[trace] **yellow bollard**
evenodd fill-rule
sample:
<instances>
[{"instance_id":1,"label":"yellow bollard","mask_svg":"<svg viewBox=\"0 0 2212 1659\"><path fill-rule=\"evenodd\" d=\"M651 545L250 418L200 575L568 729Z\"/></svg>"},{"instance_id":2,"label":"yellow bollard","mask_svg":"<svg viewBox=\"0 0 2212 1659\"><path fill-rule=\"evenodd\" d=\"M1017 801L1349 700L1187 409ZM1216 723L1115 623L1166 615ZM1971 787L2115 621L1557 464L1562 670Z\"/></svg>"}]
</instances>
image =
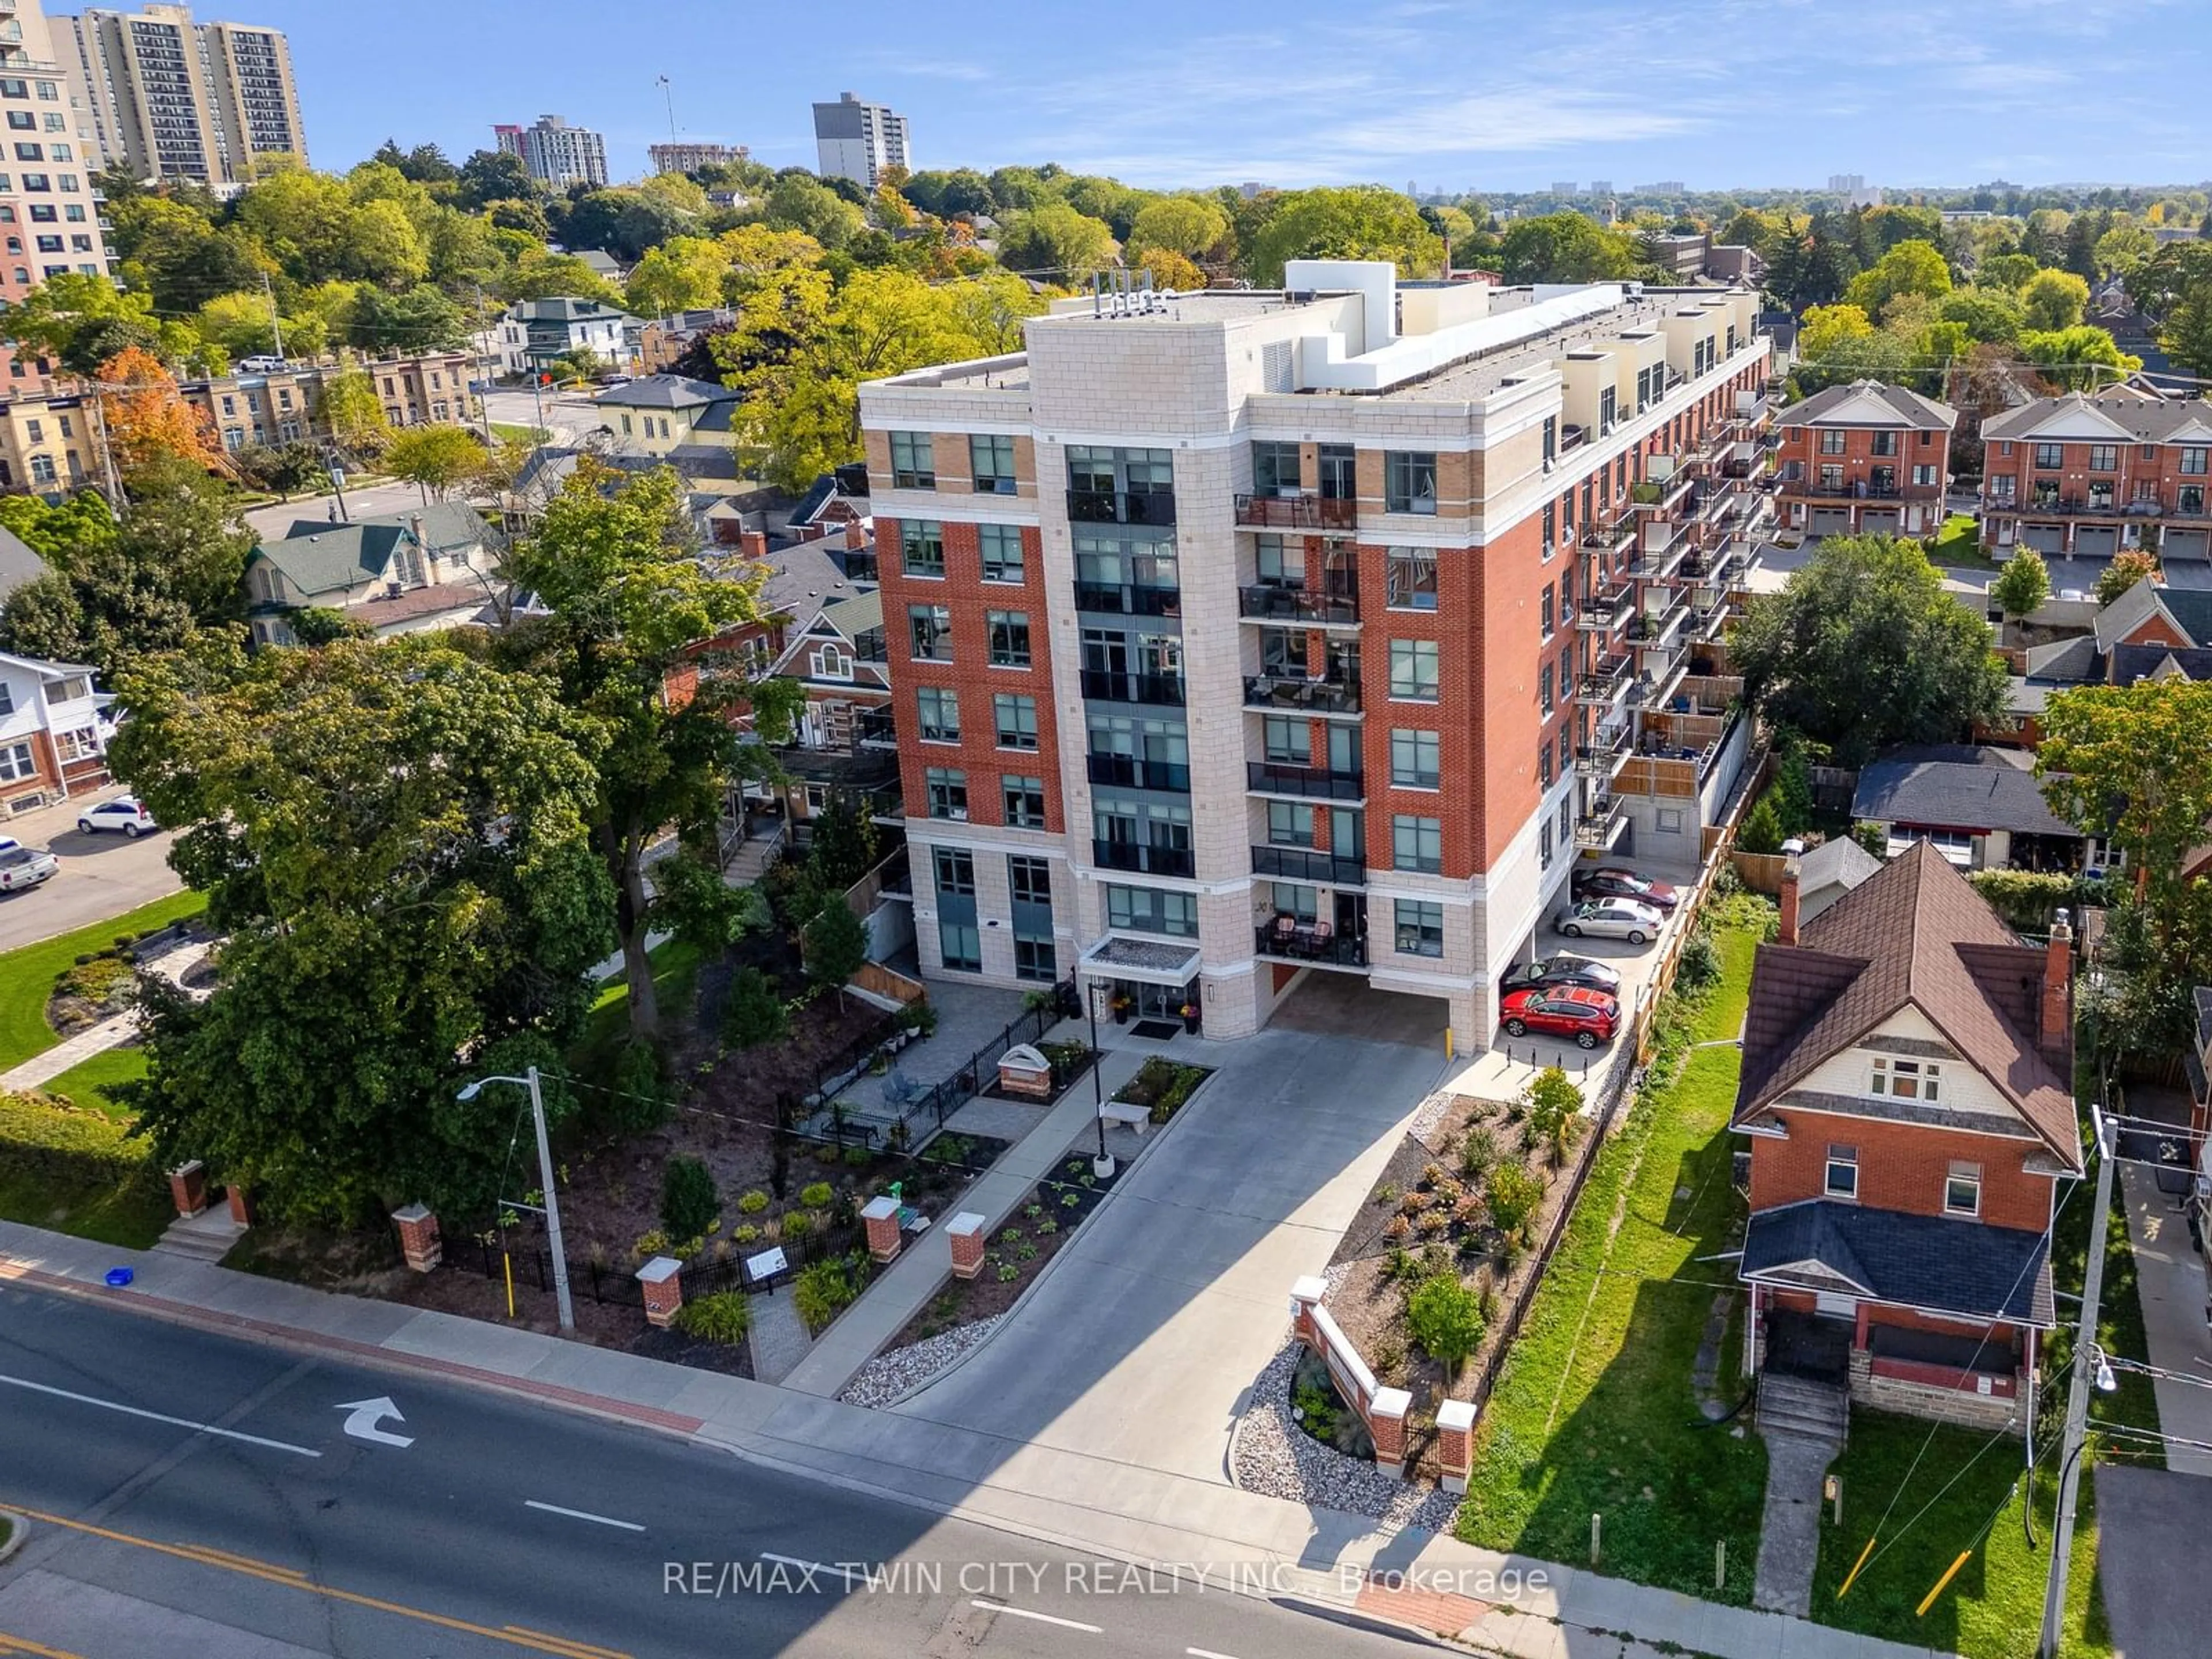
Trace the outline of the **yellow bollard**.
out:
<instances>
[{"instance_id":1,"label":"yellow bollard","mask_svg":"<svg viewBox=\"0 0 2212 1659\"><path fill-rule=\"evenodd\" d=\"M508 1314L511 1320L516 1316L513 1281L511 1255L503 1250L502 1260Z\"/></svg>"},{"instance_id":2,"label":"yellow bollard","mask_svg":"<svg viewBox=\"0 0 2212 1659\"><path fill-rule=\"evenodd\" d=\"M1837 1593L1837 1598L1839 1601L1848 1591L1863 1567L1875 1547L1876 1540L1875 1535L1870 1535L1863 1550Z\"/></svg>"},{"instance_id":3,"label":"yellow bollard","mask_svg":"<svg viewBox=\"0 0 2212 1659\"><path fill-rule=\"evenodd\" d=\"M1970 1549L1961 1553L1916 1609L1916 1617L1923 1617L1973 1553Z\"/></svg>"},{"instance_id":4,"label":"yellow bollard","mask_svg":"<svg viewBox=\"0 0 2212 1659\"><path fill-rule=\"evenodd\" d=\"M1448 1061L1455 1056L1455 1033L1448 1024L1446 1032L1446 1052Z\"/></svg>"}]
</instances>

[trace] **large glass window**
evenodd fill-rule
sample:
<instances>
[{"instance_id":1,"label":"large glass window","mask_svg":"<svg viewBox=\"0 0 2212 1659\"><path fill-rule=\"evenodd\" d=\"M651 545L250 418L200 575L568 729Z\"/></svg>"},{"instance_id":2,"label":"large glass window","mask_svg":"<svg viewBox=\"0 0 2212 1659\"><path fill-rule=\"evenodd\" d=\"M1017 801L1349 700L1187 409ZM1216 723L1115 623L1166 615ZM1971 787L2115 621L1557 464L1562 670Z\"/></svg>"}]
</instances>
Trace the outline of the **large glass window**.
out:
<instances>
[{"instance_id":1,"label":"large glass window","mask_svg":"<svg viewBox=\"0 0 2212 1659\"><path fill-rule=\"evenodd\" d=\"M1389 695L1392 698L1433 702L1438 699L1438 647L1437 641L1395 640L1389 642Z\"/></svg>"},{"instance_id":2,"label":"large glass window","mask_svg":"<svg viewBox=\"0 0 2212 1659\"><path fill-rule=\"evenodd\" d=\"M1044 786L1041 777L1006 775L1001 781L1005 823L1010 827L1042 830L1046 827Z\"/></svg>"},{"instance_id":3,"label":"large glass window","mask_svg":"<svg viewBox=\"0 0 2212 1659\"><path fill-rule=\"evenodd\" d=\"M988 582L1019 583L1024 580L1025 572L1020 529L1011 526L984 525L978 527L982 580Z\"/></svg>"},{"instance_id":4,"label":"large glass window","mask_svg":"<svg viewBox=\"0 0 2212 1659\"><path fill-rule=\"evenodd\" d=\"M1307 721L1291 717L1269 715L1263 718L1264 758L1269 763L1302 766L1311 763L1310 724Z\"/></svg>"},{"instance_id":5,"label":"large glass window","mask_svg":"<svg viewBox=\"0 0 2212 1659\"><path fill-rule=\"evenodd\" d=\"M1403 871L1437 873L1442 870L1441 821L1436 818L1406 815L1393 816L1393 868Z\"/></svg>"},{"instance_id":6,"label":"large glass window","mask_svg":"<svg viewBox=\"0 0 2212 1659\"><path fill-rule=\"evenodd\" d=\"M969 442L973 487L977 493L1016 494L1017 486L1014 458L1014 441L1010 434L970 434Z\"/></svg>"},{"instance_id":7,"label":"large glass window","mask_svg":"<svg viewBox=\"0 0 2212 1659\"><path fill-rule=\"evenodd\" d=\"M989 662L994 665L1027 667L1032 665L1029 614L1017 611L988 611L987 626L989 646Z\"/></svg>"},{"instance_id":8,"label":"large glass window","mask_svg":"<svg viewBox=\"0 0 2212 1659\"><path fill-rule=\"evenodd\" d=\"M1322 444L1318 451L1320 494L1324 499L1352 501L1357 498L1356 453L1352 445Z\"/></svg>"},{"instance_id":9,"label":"large glass window","mask_svg":"<svg viewBox=\"0 0 2212 1659\"><path fill-rule=\"evenodd\" d=\"M1826 1149L1824 1172L1824 1191L1826 1197L1856 1201L1858 1190L1858 1167L1857 1151L1855 1146L1832 1144Z\"/></svg>"},{"instance_id":10,"label":"large glass window","mask_svg":"<svg viewBox=\"0 0 2212 1659\"><path fill-rule=\"evenodd\" d=\"M1440 736L1436 732L1395 730L1391 732L1392 783L1396 786L1425 788L1440 787Z\"/></svg>"},{"instance_id":11,"label":"large glass window","mask_svg":"<svg viewBox=\"0 0 2212 1659\"><path fill-rule=\"evenodd\" d=\"M1437 560L1434 550L1392 546L1387 551L1388 605L1391 608L1433 611L1437 607Z\"/></svg>"},{"instance_id":12,"label":"large glass window","mask_svg":"<svg viewBox=\"0 0 2212 1659\"><path fill-rule=\"evenodd\" d=\"M1395 949L1401 954L1439 957L1443 955L1443 907L1441 902L1400 900L1394 902Z\"/></svg>"},{"instance_id":13,"label":"large glass window","mask_svg":"<svg viewBox=\"0 0 2212 1659\"><path fill-rule=\"evenodd\" d=\"M1315 814L1311 806L1299 803L1283 801L1269 801L1267 809L1268 844L1311 848L1315 843Z\"/></svg>"},{"instance_id":14,"label":"large glass window","mask_svg":"<svg viewBox=\"0 0 2212 1659\"><path fill-rule=\"evenodd\" d=\"M968 849L939 847L933 849L936 894L940 898L956 896L974 896L976 890L973 855Z\"/></svg>"},{"instance_id":15,"label":"large glass window","mask_svg":"<svg viewBox=\"0 0 2212 1659\"><path fill-rule=\"evenodd\" d=\"M939 941L944 969L951 971L980 972L982 967L979 929L975 921L957 921L940 915L939 925Z\"/></svg>"},{"instance_id":16,"label":"large glass window","mask_svg":"<svg viewBox=\"0 0 2212 1659\"><path fill-rule=\"evenodd\" d=\"M1301 487L1300 446L1296 442L1255 441L1252 446L1254 492L1261 497L1297 493Z\"/></svg>"},{"instance_id":17,"label":"large glass window","mask_svg":"<svg viewBox=\"0 0 2212 1659\"><path fill-rule=\"evenodd\" d=\"M911 578L942 579L945 574L942 528L940 522L931 520L908 520L901 525L901 556L902 574Z\"/></svg>"},{"instance_id":18,"label":"large glass window","mask_svg":"<svg viewBox=\"0 0 2212 1659\"><path fill-rule=\"evenodd\" d=\"M959 714L957 691L949 688L925 686L918 690L919 735L922 741L957 743L960 736Z\"/></svg>"},{"instance_id":19,"label":"large glass window","mask_svg":"<svg viewBox=\"0 0 2212 1659\"><path fill-rule=\"evenodd\" d=\"M1108 926L1113 928L1182 937L1195 937L1198 930L1195 895L1109 884L1105 887Z\"/></svg>"},{"instance_id":20,"label":"large glass window","mask_svg":"<svg viewBox=\"0 0 2212 1659\"><path fill-rule=\"evenodd\" d=\"M963 820L968 817L967 783L965 771L960 769L929 768L925 772L926 795L927 815L933 817Z\"/></svg>"},{"instance_id":21,"label":"large glass window","mask_svg":"<svg viewBox=\"0 0 2212 1659\"><path fill-rule=\"evenodd\" d=\"M951 623L949 607L943 605L912 605L908 607L910 654L914 660L950 661L952 658Z\"/></svg>"},{"instance_id":22,"label":"large glass window","mask_svg":"<svg viewBox=\"0 0 2212 1659\"><path fill-rule=\"evenodd\" d=\"M1388 452L1385 457L1385 507L1389 512L1433 515L1437 510L1437 458L1433 452Z\"/></svg>"},{"instance_id":23,"label":"large glass window","mask_svg":"<svg viewBox=\"0 0 2212 1659\"><path fill-rule=\"evenodd\" d=\"M1014 904L1050 905L1051 901L1049 861L1046 859L1024 855L1011 855L1008 860L1011 895Z\"/></svg>"},{"instance_id":24,"label":"large glass window","mask_svg":"<svg viewBox=\"0 0 2212 1659\"><path fill-rule=\"evenodd\" d=\"M936 483L933 464L933 434L927 433L895 431L889 434L894 487L904 489L934 489Z\"/></svg>"},{"instance_id":25,"label":"large glass window","mask_svg":"<svg viewBox=\"0 0 2212 1659\"><path fill-rule=\"evenodd\" d=\"M1000 693L994 696L997 746L1002 749L1036 750L1039 746L1036 702L1031 696Z\"/></svg>"}]
</instances>

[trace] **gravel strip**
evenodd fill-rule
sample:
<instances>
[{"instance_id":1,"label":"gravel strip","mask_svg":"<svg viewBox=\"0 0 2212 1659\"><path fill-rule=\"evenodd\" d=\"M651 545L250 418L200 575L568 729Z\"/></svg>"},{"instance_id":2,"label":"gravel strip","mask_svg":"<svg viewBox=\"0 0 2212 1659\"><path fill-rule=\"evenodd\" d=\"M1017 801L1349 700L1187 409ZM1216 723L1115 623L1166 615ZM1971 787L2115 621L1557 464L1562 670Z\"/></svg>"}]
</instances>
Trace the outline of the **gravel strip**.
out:
<instances>
[{"instance_id":1,"label":"gravel strip","mask_svg":"<svg viewBox=\"0 0 2212 1659\"><path fill-rule=\"evenodd\" d=\"M1413 1139L1426 1143L1454 1103L1455 1097L1449 1091L1439 1091L1426 1097L1409 1121L1406 1133Z\"/></svg>"},{"instance_id":2,"label":"gravel strip","mask_svg":"<svg viewBox=\"0 0 2212 1659\"><path fill-rule=\"evenodd\" d=\"M1398 1528L1414 1527L1448 1534L1460 1499L1439 1489L1390 1477L1370 1463L1349 1457L1316 1442L1291 1416L1290 1393L1301 1348L1295 1341L1286 1346L1260 1375L1237 1441L1236 1474L1239 1487L1273 1497L1363 1516Z\"/></svg>"},{"instance_id":3,"label":"gravel strip","mask_svg":"<svg viewBox=\"0 0 2212 1659\"><path fill-rule=\"evenodd\" d=\"M1002 1314L955 1328L915 1344L886 1352L866 1363L836 1397L843 1402L871 1407L884 1407L951 1364L956 1358L983 1340L1006 1316Z\"/></svg>"}]
</instances>

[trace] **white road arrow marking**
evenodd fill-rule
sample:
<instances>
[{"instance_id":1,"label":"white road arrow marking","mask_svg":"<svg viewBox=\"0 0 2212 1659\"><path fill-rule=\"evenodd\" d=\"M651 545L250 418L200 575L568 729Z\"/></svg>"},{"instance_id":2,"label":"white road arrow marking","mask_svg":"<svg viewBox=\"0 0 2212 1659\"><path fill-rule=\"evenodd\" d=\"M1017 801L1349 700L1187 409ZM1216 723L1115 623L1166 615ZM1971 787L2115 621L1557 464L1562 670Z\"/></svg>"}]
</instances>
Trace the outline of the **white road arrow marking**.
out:
<instances>
[{"instance_id":1,"label":"white road arrow marking","mask_svg":"<svg viewBox=\"0 0 2212 1659\"><path fill-rule=\"evenodd\" d=\"M375 1426L386 1416L398 1422L404 1422L404 1415L390 1397L379 1397L368 1401L342 1403L334 1408L349 1413L343 1426L345 1434L369 1443L404 1449L414 1443L412 1437L392 1433Z\"/></svg>"}]
</instances>

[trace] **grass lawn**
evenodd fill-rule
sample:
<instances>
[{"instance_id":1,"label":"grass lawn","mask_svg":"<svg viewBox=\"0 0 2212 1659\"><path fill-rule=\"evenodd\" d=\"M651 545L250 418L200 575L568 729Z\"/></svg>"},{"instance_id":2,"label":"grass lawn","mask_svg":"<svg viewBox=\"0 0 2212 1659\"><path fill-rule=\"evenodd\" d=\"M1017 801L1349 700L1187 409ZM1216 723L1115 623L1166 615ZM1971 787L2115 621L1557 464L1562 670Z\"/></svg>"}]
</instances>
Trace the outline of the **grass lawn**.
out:
<instances>
[{"instance_id":1,"label":"grass lawn","mask_svg":"<svg viewBox=\"0 0 2212 1659\"><path fill-rule=\"evenodd\" d=\"M585 1076L597 1075L629 1028L628 988L620 970L603 982L571 1060ZM665 1019L685 1013L691 1006L702 954L698 946L672 938L650 950L659 1009Z\"/></svg>"},{"instance_id":2,"label":"grass lawn","mask_svg":"<svg viewBox=\"0 0 2212 1659\"><path fill-rule=\"evenodd\" d=\"M534 445L542 445L549 440L550 434L546 428L526 425L495 422L490 423L490 430L495 436L501 441L526 442Z\"/></svg>"},{"instance_id":3,"label":"grass lawn","mask_svg":"<svg viewBox=\"0 0 2212 1659\"><path fill-rule=\"evenodd\" d=\"M40 1085L40 1093L65 1097L74 1103L126 1122L132 1115L107 1092L116 1085L144 1078L147 1068L143 1051L134 1045L123 1045L96 1054Z\"/></svg>"},{"instance_id":4,"label":"grass lawn","mask_svg":"<svg viewBox=\"0 0 2212 1659\"><path fill-rule=\"evenodd\" d=\"M1743 1020L1757 929L1750 901L1737 901L1743 921L1717 931L1723 975L1690 1022L1694 1047L1676 1078L1639 1098L1625 1127L1602 1152L1481 1419L1469 1492L1455 1528L1465 1541L1563 1562L1587 1562L1591 1514L1602 1515L1607 1573L1713 1598L1714 1543L1728 1542L1727 1602L1748 1604L1762 1514L1766 1454L1757 1437L1703 1425L1692 1387L1692 1367L1717 1287L1733 1283L1728 1263L1698 1260L1734 1247L1733 1143L1724 1131L1736 1091L1741 1054L1730 1043ZM1723 1346L1721 1387L1732 1401L1737 1393L1735 1345Z\"/></svg>"},{"instance_id":5,"label":"grass lawn","mask_svg":"<svg viewBox=\"0 0 2212 1659\"><path fill-rule=\"evenodd\" d=\"M94 1111L69 1111L33 1097L0 1094L0 1218L134 1249L149 1248L174 1215L166 1182L150 1161L143 1143L125 1139L122 1125Z\"/></svg>"},{"instance_id":6,"label":"grass lawn","mask_svg":"<svg viewBox=\"0 0 2212 1659\"><path fill-rule=\"evenodd\" d=\"M68 934L0 954L0 1070L9 1069L55 1045L61 1039L46 1023L46 1008L58 975L70 966L78 955L109 947L119 935L155 930L203 910L205 902L203 895L187 890Z\"/></svg>"},{"instance_id":7,"label":"grass lawn","mask_svg":"<svg viewBox=\"0 0 2212 1659\"><path fill-rule=\"evenodd\" d=\"M1979 544L1978 522L1971 514L1952 514L1929 544L1928 557L1937 565L1985 570L1995 570L1997 565L1983 553Z\"/></svg>"}]
</instances>

